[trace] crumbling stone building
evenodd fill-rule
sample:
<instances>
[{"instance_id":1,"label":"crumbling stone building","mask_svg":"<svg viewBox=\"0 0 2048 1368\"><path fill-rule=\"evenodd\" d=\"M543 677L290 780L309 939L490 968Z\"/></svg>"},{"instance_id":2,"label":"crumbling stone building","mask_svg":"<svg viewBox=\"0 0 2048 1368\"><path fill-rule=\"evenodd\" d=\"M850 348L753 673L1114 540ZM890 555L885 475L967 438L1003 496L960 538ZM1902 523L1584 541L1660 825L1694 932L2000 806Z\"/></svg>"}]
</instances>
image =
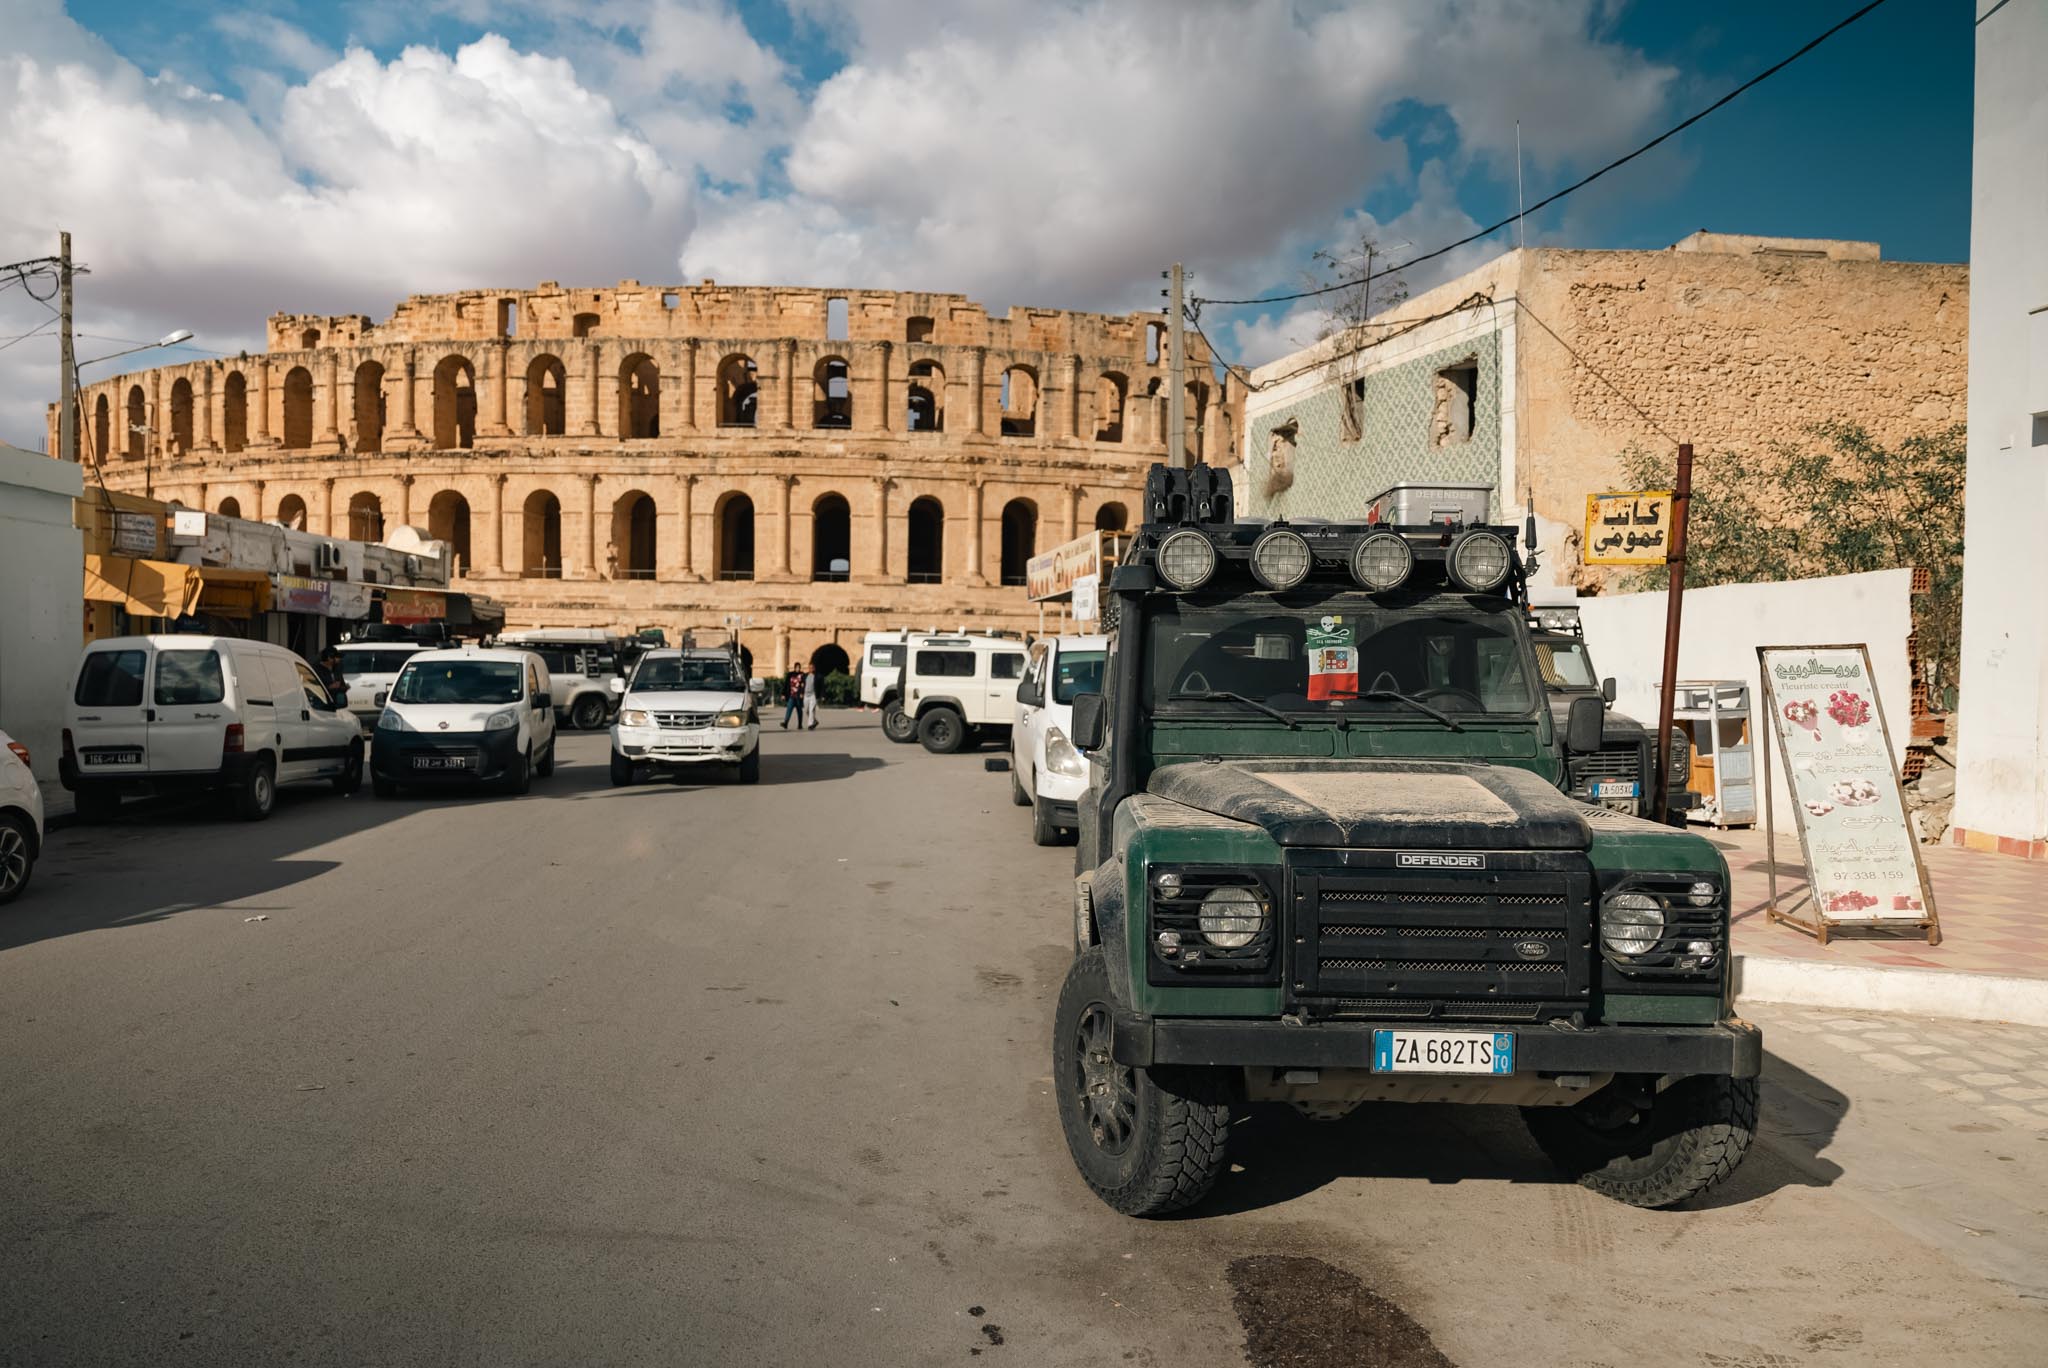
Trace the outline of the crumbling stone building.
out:
<instances>
[{"instance_id":1,"label":"crumbling stone building","mask_svg":"<svg viewBox=\"0 0 2048 1368\"><path fill-rule=\"evenodd\" d=\"M1146 468L1164 456L1167 369L1159 318L1019 308L998 319L959 294L644 284L628 280L611 289L538 288L410 297L381 323L359 315L273 315L265 353L167 366L95 382L80 393L81 448L113 488L370 541L405 523L450 543L468 586L506 603L509 626L716 628L737 620L762 672L802 657L837 665L868 630L906 625L1036 627L1023 589L1026 559L1086 529L1134 522ZM1199 337L1190 337L1186 416L1190 450L1222 462L1239 435L1239 398L1216 381Z\"/></svg>"}]
</instances>

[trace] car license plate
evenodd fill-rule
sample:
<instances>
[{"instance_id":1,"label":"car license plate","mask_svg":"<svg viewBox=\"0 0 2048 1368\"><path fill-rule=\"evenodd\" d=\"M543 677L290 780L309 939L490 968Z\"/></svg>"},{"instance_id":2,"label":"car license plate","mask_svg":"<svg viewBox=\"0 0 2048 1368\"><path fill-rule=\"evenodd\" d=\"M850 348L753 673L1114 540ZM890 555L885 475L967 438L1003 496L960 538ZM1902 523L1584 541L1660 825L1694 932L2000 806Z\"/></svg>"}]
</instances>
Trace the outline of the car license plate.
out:
<instances>
[{"instance_id":1,"label":"car license plate","mask_svg":"<svg viewBox=\"0 0 2048 1368\"><path fill-rule=\"evenodd\" d=\"M465 756L449 756L417 755L412 758L412 767L417 770L464 770L471 767L471 759Z\"/></svg>"},{"instance_id":2,"label":"car license plate","mask_svg":"<svg viewBox=\"0 0 2048 1368\"><path fill-rule=\"evenodd\" d=\"M125 748L123 749L103 749L82 751L81 756L84 765L140 764L144 755L140 748Z\"/></svg>"},{"instance_id":3,"label":"car license plate","mask_svg":"<svg viewBox=\"0 0 2048 1368\"><path fill-rule=\"evenodd\" d=\"M1638 795L1638 783L1634 781L1603 781L1595 783L1594 794L1595 798L1632 798Z\"/></svg>"},{"instance_id":4,"label":"car license plate","mask_svg":"<svg viewBox=\"0 0 2048 1368\"><path fill-rule=\"evenodd\" d=\"M1475 1032L1383 1029L1374 1031L1373 1073L1508 1074L1514 1073L1514 1035L1510 1032Z\"/></svg>"}]
</instances>

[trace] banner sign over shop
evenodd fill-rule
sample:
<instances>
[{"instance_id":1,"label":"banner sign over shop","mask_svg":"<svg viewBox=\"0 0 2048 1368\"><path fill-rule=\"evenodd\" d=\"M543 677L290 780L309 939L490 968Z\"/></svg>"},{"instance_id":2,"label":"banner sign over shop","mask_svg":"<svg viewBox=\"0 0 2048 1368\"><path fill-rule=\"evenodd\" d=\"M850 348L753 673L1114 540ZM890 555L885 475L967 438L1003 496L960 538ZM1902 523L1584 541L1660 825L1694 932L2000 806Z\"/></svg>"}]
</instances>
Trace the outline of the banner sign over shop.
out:
<instances>
[{"instance_id":1,"label":"banner sign over shop","mask_svg":"<svg viewBox=\"0 0 2048 1368\"><path fill-rule=\"evenodd\" d=\"M148 513L115 511L113 515L113 529L112 548L115 552L132 556L153 557L159 554L160 523L157 516Z\"/></svg>"},{"instance_id":2,"label":"banner sign over shop","mask_svg":"<svg viewBox=\"0 0 2048 1368\"><path fill-rule=\"evenodd\" d=\"M427 622L444 621L447 617L448 603L445 595L390 588L384 591L383 619L386 623L408 625Z\"/></svg>"},{"instance_id":3,"label":"banner sign over shop","mask_svg":"<svg viewBox=\"0 0 2048 1368\"><path fill-rule=\"evenodd\" d=\"M1587 566L1664 565L1668 556L1673 491L1641 491L1588 495L1582 560Z\"/></svg>"},{"instance_id":4,"label":"banner sign over shop","mask_svg":"<svg viewBox=\"0 0 2048 1368\"><path fill-rule=\"evenodd\" d=\"M1861 645L1759 648L1764 710L1786 767L1808 873L1814 920L1811 925L1778 913L1773 902L1772 917L1824 935L1828 925L1902 923L1929 928L1930 939L1938 938L1936 914L1917 842L1907 819L1890 742L1872 676L1867 648Z\"/></svg>"},{"instance_id":5,"label":"banner sign over shop","mask_svg":"<svg viewBox=\"0 0 2048 1368\"><path fill-rule=\"evenodd\" d=\"M1101 569L1101 532L1092 531L1029 559L1026 568L1027 599L1034 601L1063 598L1071 594L1076 581L1088 577L1099 577Z\"/></svg>"},{"instance_id":6,"label":"banner sign over shop","mask_svg":"<svg viewBox=\"0 0 2048 1368\"><path fill-rule=\"evenodd\" d=\"M279 611L327 616L331 592L330 581L293 575L278 574L274 578L274 606Z\"/></svg>"}]
</instances>

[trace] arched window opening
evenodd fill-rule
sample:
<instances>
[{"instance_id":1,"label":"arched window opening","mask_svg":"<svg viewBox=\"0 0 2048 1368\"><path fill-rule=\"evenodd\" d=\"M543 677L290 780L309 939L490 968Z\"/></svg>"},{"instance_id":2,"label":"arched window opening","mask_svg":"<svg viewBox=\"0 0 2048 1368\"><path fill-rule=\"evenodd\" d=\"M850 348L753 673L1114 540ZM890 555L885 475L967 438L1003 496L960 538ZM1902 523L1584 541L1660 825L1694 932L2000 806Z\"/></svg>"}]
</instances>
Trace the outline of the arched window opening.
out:
<instances>
[{"instance_id":1,"label":"arched window opening","mask_svg":"<svg viewBox=\"0 0 2048 1368\"><path fill-rule=\"evenodd\" d=\"M914 362L910 367L906 403L906 426L908 431L927 432L943 431L945 379L943 371L932 360Z\"/></svg>"},{"instance_id":2,"label":"arched window opening","mask_svg":"<svg viewBox=\"0 0 2048 1368\"><path fill-rule=\"evenodd\" d=\"M714 551L717 578L722 581L753 580L755 563L754 524L754 506L746 494L734 493L726 496L718 505L716 517L716 543Z\"/></svg>"},{"instance_id":3,"label":"arched window opening","mask_svg":"<svg viewBox=\"0 0 2048 1368\"><path fill-rule=\"evenodd\" d=\"M926 496L914 500L908 512L907 544L908 554L908 582L913 583L940 583L943 579L943 562L945 518L943 508L937 499Z\"/></svg>"},{"instance_id":4,"label":"arched window opening","mask_svg":"<svg viewBox=\"0 0 2048 1368\"><path fill-rule=\"evenodd\" d=\"M536 436L560 436L566 432L566 368L560 359L552 355L537 356L528 366L527 376L525 433Z\"/></svg>"},{"instance_id":5,"label":"arched window opening","mask_svg":"<svg viewBox=\"0 0 2048 1368\"><path fill-rule=\"evenodd\" d=\"M126 417L124 437L124 452L131 459L141 459L145 452L145 441L148 431L145 397L140 385L131 385L126 400Z\"/></svg>"},{"instance_id":6,"label":"arched window opening","mask_svg":"<svg viewBox=\"0 0 2048 1368\"><path fill-rule=\"evenodd\" d=\"M618 430L621 437L631 439L652 439L660 436L659 410L660 372L652 358L641 352L625 358L619 373L618 412Z\"/></svg>"},{"instance_id":7,"label":"arched window opening","mask_svg":"<svg viewBox=\"0 0 2048 1368\"><path fill-rule=\"evenodd\" d=\"M171 434L174 454L188 454L193 449L193 390L189 379L181 377L173 382L170 401Z\"/></svg>"},{"instance_id":8,"label":"arched window opening","mask_svg":"<svg viewBox=\"0 0 2048 1368\"><path fill-rule=\"evenodd\" d=\"M1110 531L1126 531L1128 520L1128 514L1124 504L1117 502L1107 502L1100 506L1095 514L1094 525L1097 530Z\"/></svg>"},{"instance_id":9,"label":"arched window opening","mask_svg":"<svg viewBox=\"0 0 2048 1368\"><path fill-rule=\"evenodd\" d=\"M1121 443L1124 436L1124 412L1128 386L1127 378L1119 372L1105 372L1099 379L1097 387L1096 422L1095 440L1103 442Z\"/></svg>"},{"instance_id":10,"label":"arched window opening","mask_svg":"<svg viewBox=\"0 0 2048 1368\"><path fill-rule=\"evenodd\" d=\"M1004 371L1001 379L1000 408L1001 413L1000 430L1002 437L1029 437L1035 435L1035 416L1038 396L1036 375L1026 366L1012 366Z\"/></svg>"},{"instance_id":11,"label":"arched window opening","mask_svg":"<svg viewBox=\"0 0 2048 1368\"><path fill-rule=\"evenodd\" d=\"M527 496L523 506L522 549L522 576L528 578L559 578L562 573L561 540L561 512L559 500L548 490L535 490Z\"/></svg>"},{"instance_id":12,"label":"arched window opening","mask_svg":"<svg viewBox=\"0 0 2048 1368\"><path fill-rule=\"evenodd\" d=\"M221 443L224 452L233 453L245 450L247 438L247 403L246 380L240 371L231 371L226 376L223 389L223 415ZM102 424L105 412L102 407Z\"/></svg>"},{"instance_id":13,"label":"arched window opening","mask_svg":"<svg viewBox=\"0 0 2048 1368\"><path fill-rule=\"evenodd\" d=\"M1021 586L1027 582L1027 564L1035 552L1037 513L1035 506L1029 499L1012 499L1003 508L1001 518L1001 545L1000 582L1006 586Z\"/></svg>"},{"instance_id":14,"label":"arched window opening","mask_svg":"<svg viewBox=\"0 0 2048 1368\"><path fill-rule=\"evenodd\" d=\"M572 322L572 337L583 338L593 335L599 324L599 316L595 313L575 313Z\"/></svg>"},{"instance_id":15,"label":"arched window opening","mask_svg":"<svg viewBox=\"0 0 2048 1368\"><path fill-rule=\"evenodd\" d=\"M439 449L471 449L474 443L477 405L474 368L465 356L453 355L442 358L435 368L433 382L434 448Z\"/></svg>"},{"instance_id":16,"label":"arched window opening","mask_svg":"<svg viewBox=\"0 0 2048 1368\"><path fill-rule=\"evenodd\" d=\"M296 494L287 494L280 500L276 521L289 529L302 531L306 530L307 518L307 506L304 499Z\"/></svg>"},{"instance_id":17,"label":"arched window opening","mask_svg":"<svg viewBox=\"0 0 2048 1368\"><path fill-rule=\"evenodd\" d=\"M849 505L843 497L835 493L828 493L815 500L812 509L812 560L811 579L815 581L843 582L850 578L851 530Z\"/></svg>"},{"instance_id":18,"label":"arched window opening","mask_svg":"<svg viewBox=\"0 0 2048 1368\"><path fill-rule=\"evenodd\" d=\"M614 505L611 536L616 578L653 579L656 574L657 552L657 508L652 498L642 491L632 491L618 498Z\"/></svg>"},{"instance_id":19,"label":"arched window opening","mask_svg":"<svg viewBox=\"0 0 2048 1368\"><path fill-rule=\"evenodd\" d=\"M933 336L934 322L932 318L927 316L913 316L906 320L906 341L913 343L930 342Z\"/></svg>"},{"instance_id":20,"label":"arched window opening","mask_svg":"<svg viewBox=\"0 0 2048 1368\"><path fill-rule=\"evenodd\" d=\"M850 368L843 358L829 357L819 361L814 369L814 390L812 426L819 429L846 429L852 427Z\"/></svg>"},{"instance_id":21,"label":"arched window opening","mask_svg":"<svg viewBox=\"0 0 2048 1368\"><path fill-rule=\"evenodd\" d=\"M1161 324L1154 322L1146 324L1146 344L1145 359L1148 364L1158 364L1161 359L1161 342L1163 329Z\"/></svg>"},{"instance_id":22,"label":"arched window opening","mask_svg":"<svg viewBox=\"0 0 2048 1368\"><path fill-rule=\"evenodd\" d=\"M385 369L379 362L367 361L356 367L354 378L353 419L355 450L360 453L381 453L387 412L387 403L383 388Z\"/></svg>"},{"instance_id":23,"label":"arched window opening","mask_svg":"<svg viewBox=\"0 0 2048 1368\"><path fill-rule=\"evenodd\" d=\"M309 449L312 443L313 421L313 379L310 371L302 366L294 366L286 375L283 387L283 412L282 445L288 449Z\"/></svg>"},{"instance_id":24,"label":"arched window opening","mask_svg":"<svg viewBox=\"0 0 2048 1368\"><path fill-rule=\"evenodd\" d=\"M744 355L733 355L721 362L717 374L719 425L756 427L758 414L758 371L755 363Z\"/></svg>"},{"instance_id":25,"label":"arched window opening","mask_svg":"<svg viewBox=\"0 0 2048 1368\"><path fill-rule=\"evenodd\" d=\"M220 501L218 512L222 517L241 518L241 510L238 499L233 496L228 496Z\"/></svg>"},{"instance_id":26,"label":"arched window opening","mask_svg":"<svg viewBox=\"0 0 2048 1368\"><path fill-rule=\"evenodd\" d=\"M91 455L95 462L103 461L110 456L110 407L108 397L104 392L95 397ZM230 450L240 449L231 446Z\"/></svg>"},{"instance_id":27,"label":"arched window opening","mask_svg":"<svg viewBox=\"0 0 2048 1368\"><path fill-rule=\"evenodd\" d=\"M320 329L306 329L301 333L300 347L304 350L310 350L317 346L321 337Z\"/></svg>"},{"instance_id":28,"label":"arched window opening","mask_svg":"<svg viewBox=\"0 0 2048 1368\"><path fill-rule=\"evenodd\" d=\"M511 338L517 336L519 315L517 300L511 299L500 299L499 304L498 332L500 337Z\"/></svg>"},{"instance_id":29,"label":"arched window opening","mask_svg":"<svg viewBox=\"0 0 2048 1368\"><path fill-rule=\"evenodd\" d=\"M381 542L384 535L384 521L379 496L366 491L352 495L348 505L348 537L353 540L367 542Z\"/></svg>"},{"instance_id":30,"label":"arched window opening","mask_svg":"<svg viewBox=\"0 0 2048 1368\"><path fill-rule=\"evenodd\" d=\"M433 496L428 507L428 532L430 537L448 543L452 549L455 560L451 573L467 569L471 563L471 511L466 497L455 490L443 490Z\"/></svg>"},{"instance_id":31,"label":"arched window opening","mask_svg":"<svg viewBox=\"0 0 2048 1368\"><path fill-rule=\"evenodd\" d=\"M813 650L808 658L813 671L821 681L834 674L851 674L851 660L846 650L835 643L828 642Z\"/></svg>"}]
</instances>

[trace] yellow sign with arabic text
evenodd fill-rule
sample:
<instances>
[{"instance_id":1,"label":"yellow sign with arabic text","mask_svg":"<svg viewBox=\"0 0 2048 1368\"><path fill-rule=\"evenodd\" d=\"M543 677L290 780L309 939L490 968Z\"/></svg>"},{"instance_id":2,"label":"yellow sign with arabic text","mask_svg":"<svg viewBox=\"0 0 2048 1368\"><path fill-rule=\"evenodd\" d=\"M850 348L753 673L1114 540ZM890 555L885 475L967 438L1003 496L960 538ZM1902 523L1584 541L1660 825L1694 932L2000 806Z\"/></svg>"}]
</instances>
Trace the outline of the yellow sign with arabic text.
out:
<instances>
[{"instance_id":1,"label":"yellow sign with arabic text","mask_svg":"<svg viewBox=\"0 0 2048 1368\"><path fill-rule=\"evenodd\" d=\"M1584 541L1581 548L1583 562L1589 566L1655 565L1667 562L1671 522L1672 491L1608 492L1588 496Z\"/></svg>"}]
</instances>

